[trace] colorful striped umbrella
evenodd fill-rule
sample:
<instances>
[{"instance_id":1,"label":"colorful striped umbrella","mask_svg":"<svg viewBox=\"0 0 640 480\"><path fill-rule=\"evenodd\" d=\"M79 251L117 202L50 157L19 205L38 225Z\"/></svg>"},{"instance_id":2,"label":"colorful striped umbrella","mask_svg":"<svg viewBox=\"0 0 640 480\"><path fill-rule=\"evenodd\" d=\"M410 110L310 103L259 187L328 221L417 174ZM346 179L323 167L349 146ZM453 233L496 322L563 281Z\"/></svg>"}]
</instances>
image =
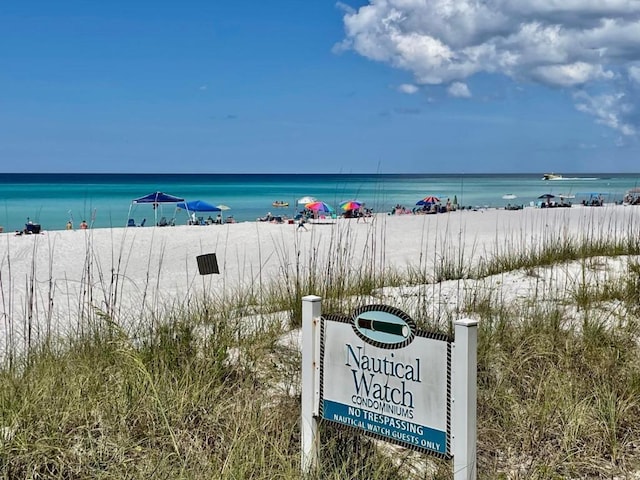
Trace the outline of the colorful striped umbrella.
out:
<instances>
[{"instance_id":1,"label":"colorful striped umbrella","mask_svg":"<svg viewBox=\"0 0 640 480\"><path fill-rule=\"evenodd\" d=\"M305 209L307 209L316 212L321 212L330 213L334 211L332 207L324 202L320 201L316 201L309 203L305 204Z\"/></svg>"},{"instance_id":2,"label":"colorful striped umbrella","mask_svg":"<svg viewBox=\"0 0 640 480\"><path fill-rule=\"evenodd\" d=\"M340 208L341 208L346 211L353 210L357 210L362 207L363 203L356 200L347 200L349 201L345 201L340 204Z\"/></svg>"},{"instance_id":3,"label":"colorful striped umbrella","mask_svg":"<svg viewBox=\"0 0 640 480\"><path fill-rule=\"evenodd\" d=\"M436 203L440 203L440 199L438 197L431 195L429 195L420 200L415 204L418 205L430 205Z\"/></svg>"}]
</instances>

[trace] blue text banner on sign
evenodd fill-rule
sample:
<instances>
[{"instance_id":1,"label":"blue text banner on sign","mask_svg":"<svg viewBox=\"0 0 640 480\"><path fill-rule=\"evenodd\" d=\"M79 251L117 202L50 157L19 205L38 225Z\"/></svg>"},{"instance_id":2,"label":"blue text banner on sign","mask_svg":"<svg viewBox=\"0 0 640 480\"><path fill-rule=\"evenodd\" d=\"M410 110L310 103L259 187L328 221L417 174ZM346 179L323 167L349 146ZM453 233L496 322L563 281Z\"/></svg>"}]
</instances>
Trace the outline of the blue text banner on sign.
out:
<instances>
[{"instance_id":1,"label":"blue text banner on sign","mask_svg":"<svg viewBox=\"0 0 640 480\"><path fill-rule=\"evenodd\" d=\"M428 427L364 409L351 407L343 404L325 400L323 404L323 418L352 427L358 428L370 434L375 434L415 446L444 454L446 453L446 433Z\"/></svg>"}]
</instances>

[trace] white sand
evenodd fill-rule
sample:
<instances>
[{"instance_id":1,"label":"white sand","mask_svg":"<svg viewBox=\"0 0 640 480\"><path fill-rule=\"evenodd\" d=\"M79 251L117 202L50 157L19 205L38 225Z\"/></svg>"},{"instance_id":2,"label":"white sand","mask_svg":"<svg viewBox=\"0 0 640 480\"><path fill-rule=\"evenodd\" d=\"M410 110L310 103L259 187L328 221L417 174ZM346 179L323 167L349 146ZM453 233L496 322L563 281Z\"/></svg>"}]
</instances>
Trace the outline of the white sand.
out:
<instances>
[{"instance_id":1,"label":"white sand","mask_svg":"<svg viewBox=\"0 0 640 480\"><path fill-rule=\"evenodd\" d=\"M270 282L286 283L284 272L298 265L305 271L311 265L321 269L330 258L348 258L355 269L362 268L362 258L377 269L414 267L428 273L443 259L460 258L466 264L563 236L567 237L627 235L631 227L637 233L640 206L602 206L545 209L462 211L433 215L378 215L367 222L340 219L331 224L307 225L308 231L298 230L296 225L255 222L219 225L46 231L41 234L17 236L11 232L0 235L0 309L3 318L0 324L0 356L9 344L24 343L31 330L32 338L39 338L48 331L65 332L81 327L77 319L87 312L106 311L119 323L124 324L151 315L161 316L165 308L186 305L206 292L210 295L229 295L238 290L252 287L258 289ZM217 275L199 275L195 256L205 253L216 253L221 272Z\"/></svg>"}]
</instances>

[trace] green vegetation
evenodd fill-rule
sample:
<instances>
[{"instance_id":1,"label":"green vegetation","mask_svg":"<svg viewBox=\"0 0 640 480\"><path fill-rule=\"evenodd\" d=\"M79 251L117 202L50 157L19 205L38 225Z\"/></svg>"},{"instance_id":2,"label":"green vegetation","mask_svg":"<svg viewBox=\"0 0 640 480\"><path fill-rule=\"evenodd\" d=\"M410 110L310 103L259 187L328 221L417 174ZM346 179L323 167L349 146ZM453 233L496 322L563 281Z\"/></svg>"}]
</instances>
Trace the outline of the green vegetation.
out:
<instances>
[{"instance_id":1,"label":"green vegetation","mask_svg":"<svg viewBox=\"0 0 640 480\"><path fill-rule=\"evenodd\" d=\"M423 327L449 332L451 320L464 316L479 319L478 384L478 476L483 479L629 478L640 470L640 262L640 234L631 230L625 238L549 237L543 244L526 247L519 240L468 260L461 252L444 249L442 256L401 273L375 260L375 242L371 242L368 255L354 254L345 233L336 233L325 259L320 248L308 265L284 265L280 287L262 280L255 289L200 300L187 308L174 308L138 328L125 328L116 320L117 306L110 302L108 311L88 311L86 323L64 338L51 336L4 361L0 376L0 477L8 479L295 479L300 478L299 400L300 353L281 339L286 332L300 325L301 297L311 292L323 298L323 312L346 312L363 303L390 303L387 287L398 287L413 292L399 305ZM390 446L323 424L320 429L324 445L319 468L310 479L450 479L450 463ZM530 285L526 295L509 294L509 274ZM87 276L92 274L91 254L87 254ZM102 290L117 292L119 286L107 285Z\"/></svg>"}]
</instances>

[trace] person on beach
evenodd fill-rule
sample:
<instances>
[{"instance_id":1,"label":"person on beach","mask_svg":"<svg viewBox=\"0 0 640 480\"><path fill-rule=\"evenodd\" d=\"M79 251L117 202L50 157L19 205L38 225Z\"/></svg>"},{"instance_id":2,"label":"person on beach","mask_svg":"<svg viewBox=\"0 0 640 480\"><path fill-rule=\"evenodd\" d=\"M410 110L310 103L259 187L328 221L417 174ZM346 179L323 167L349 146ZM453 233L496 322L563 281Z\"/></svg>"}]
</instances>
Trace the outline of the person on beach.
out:
<instances>
[{"instance_id":1,"label":"person on beach","mask_svg":"<svg viewBox=\"0 0 640 480\"><path fill-rule=\"evenodd\" d=\"M298 220L298 224L296 230L297 231L301 229L301 228L305 230L305 231L309 231L308 230L305 225L305 220L304 216L300 216L300 217Z\"/></svg>"},{"instance_id":2,"label":"person on beach","mask_svg":"<svg viewBox=\"0 0 640 480\"><path fill-rule=\"evenodd\" d=\"M71 230L73 229L73 225L71 221L72 220L69 220L66 225L66 230Z\"/></svg>"},{"instance_id":3,"label":"person on beach","mask_svg":"<svg viewBox=\"0 0 640 480\"><path fill-rule=\"evenodd\" d=\"M359 223L361 220L365 223L367 223L367 222L364 209L365 208L361 207L355 211L357 218L357 222L355 223Z\"/></svg>"},{"instance_id":4,"label":"person on beach","mask_svg":"<svg viewBox=\"0 0 640 480\"><path fill-rule=\"evenodd\" d=\"M85 220L81 220L83 221L80 224L80 228L83 229L83 230L88 228L88 225L86 221Z\"/></svg>"}]
</instances>

